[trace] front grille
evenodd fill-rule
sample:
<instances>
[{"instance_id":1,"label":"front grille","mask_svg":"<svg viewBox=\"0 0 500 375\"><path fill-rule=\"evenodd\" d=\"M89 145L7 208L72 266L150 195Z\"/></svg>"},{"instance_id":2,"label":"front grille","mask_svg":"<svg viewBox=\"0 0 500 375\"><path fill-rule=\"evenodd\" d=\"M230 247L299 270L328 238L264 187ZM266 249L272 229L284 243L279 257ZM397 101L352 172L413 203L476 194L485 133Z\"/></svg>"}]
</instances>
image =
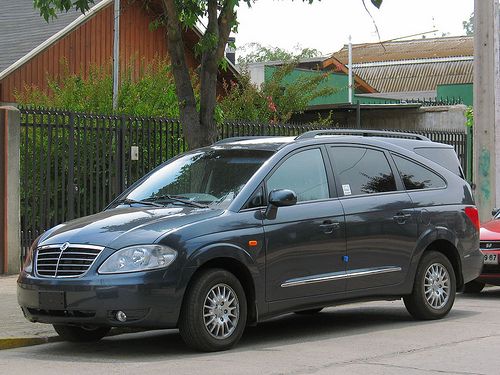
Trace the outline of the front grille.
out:
<instances>
[{"instance_id":1,"label":"front grille","mask_svg":"<svg viewBox=\"0 0 500 375\"><path fill-rule=\"evenodd\" d=\"M66 243L62 245L57 245L43 246L37 249L36 260L36 269L37 275L41 277L60 278L76 277L84 275L93 263L99 254L104 249L103 247L88 245L76 245Z\"/></svg>"},{"instance_id":2,"label":"front grille","mask_svg":"<svg viewBox=\"0 0 500 375\"><path fill-rule=\"evenodd\" d=\"M489 250L500 249L500 241L480 241L480 249L483 250Z\"/></svg>"}]
</instances>

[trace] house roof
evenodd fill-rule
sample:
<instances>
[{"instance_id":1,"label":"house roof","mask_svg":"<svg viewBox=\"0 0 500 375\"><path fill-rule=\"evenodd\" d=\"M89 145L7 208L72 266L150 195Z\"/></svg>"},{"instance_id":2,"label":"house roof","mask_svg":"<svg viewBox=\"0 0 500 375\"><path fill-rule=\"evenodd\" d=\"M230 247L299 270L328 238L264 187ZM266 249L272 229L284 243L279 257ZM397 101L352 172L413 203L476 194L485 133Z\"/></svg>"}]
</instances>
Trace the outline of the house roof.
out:
<instances>
[{"instance_id":1,"label":"house roof","mask_svg":"<svg viewBox=\"0 0 500 375\"><path fill-rule=\"evenodd\" d=\"M380 92L388 92L419 91L436 90L437 85L471 83L473 82L473 68L474 64L472 55L467 57L449 58L423 59L394 62L387 64L374 63L358 64L353 64L353 71Z\"/></svg>"},{"instance_id":2,"label":"house roof","mask_svg":"<svg viewBox=\"0 0 500 375\"><path fill-rule=\"evenodd\" d=\"M10 38L0 38L0 81L27 63L32 59L74 31L106 7L112 4L114 0L94 0L94 4L90 10L83 14L79 11L73 11L66 13L58 14L58 18L48 23L40 16L38 11L33 8L33 0L0 0L0 33L10 29L6 26L14 24L20 25L22 20L23 27L13 27L6 36L14 35L6 44L5 40ZM184 29L183 38L185 46L192 51L202 36L202 32L196 27ZM232 79L237 72L236 68L231 62L227 61L228 69L219 71L219 76L227 80ZM163 10L157 1L150 4L150 9L161 14ZM17 8L21 11L16 13Z\"/></svg>"},{"instance_id":3,"label":"house roof","mask_svg":"<svg viewBox=\"0 0 500 375\"><path fill-rule=\"evenodd\" d=\"M361 45L353 46L353 72L381 93L394 92L407 92L436 90L437 85L471 83L473 82L473 37L469 36L432 39L424 39L394 42L385 42L381 44ZM344 46L341 50L332 56L348 65L348 47Z\"/></svg>"},{"instance_id":4,"label":"house roof","mask_svg":"<svg viewBox=\"0 0 500 375\"><path fill-rule=\"evenodd\" d=\"M34 9L33 0L0 0L0 36L0 73L48 39L65 28L74 21L81 15L80 11L71 10L66 13L58 13L58 18L50 21L46 22L37 9ZM97 5L102 0L96 0Z\"/></svg>"},{"instance_id":5,"label":"house roof","mask_svg":"<svg viewBox=\"0 0 500 375\"><path fill-rule=\"evenodd\" d=\"M472 36L462 36L458 37L450 37L427 39L422 39L403 41L391 41L373 44L353 45L352 49L353 53L353 64L373 62L409 60L465 56L473 56L473 47L474 41ZM340 50L332 55L344 64L348 64L348 45L346 45Z\"/></svg>"},{"instance_id":6,"label":"house roof","mask_svg":"<svg viewBox=\"0 0 500 375\"><path fill-rule=\"evenodd\" d=\"M369 84L358 74L355 71L353 74L354 80L356 87L360 92L365 93L374 93L378 91L375 88ZM337 69L341 71L347 75L349 74L348 69L345 64L343 64L333 56L328 59L324 60L321 66L326 69Z\"/></svg>"}]
</instances>

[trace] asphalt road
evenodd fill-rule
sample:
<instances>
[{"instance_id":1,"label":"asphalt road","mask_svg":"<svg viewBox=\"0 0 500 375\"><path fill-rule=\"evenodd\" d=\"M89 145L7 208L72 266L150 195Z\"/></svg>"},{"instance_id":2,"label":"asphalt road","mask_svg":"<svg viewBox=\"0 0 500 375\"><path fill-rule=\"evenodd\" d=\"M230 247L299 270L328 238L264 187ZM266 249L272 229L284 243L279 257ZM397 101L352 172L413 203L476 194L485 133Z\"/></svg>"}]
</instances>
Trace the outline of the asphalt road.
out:
<instances>
[{"instance_id":1,"label":"asphalt road","mask_svg":"<svg viewBox=\"0 0 500 375\"><path fill-rule=\"evenodd\" d=\"M401 301L361 303L325 309L314 317L291 314L269 320L248 328L239 344L230 351L215 353L196 353L185 346L177 330L167 330L125 334L106 338L97 343L81 344L59 342L0 351L0 374L42 375L47 374L191 374L195 375L284 374L399 374L500 374L500 287L491 287L476 295L458 295L454 308L445 319L437 321L415 321L406 311Z\"/></svg>"}]
</instances>

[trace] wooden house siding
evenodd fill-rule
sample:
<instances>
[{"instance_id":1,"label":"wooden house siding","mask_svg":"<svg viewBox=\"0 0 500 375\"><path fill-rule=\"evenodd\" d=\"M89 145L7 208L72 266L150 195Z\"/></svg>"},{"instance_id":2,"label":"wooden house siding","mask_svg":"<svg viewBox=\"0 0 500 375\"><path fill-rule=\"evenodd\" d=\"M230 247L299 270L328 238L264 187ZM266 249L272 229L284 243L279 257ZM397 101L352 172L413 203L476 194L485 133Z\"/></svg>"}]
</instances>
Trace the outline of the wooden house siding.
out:
<instances>
[{"instance_id":1,"label":"wooden house siding","mask_svg":"<svg viewBox=\"0 0 500 375\"><path fill-rule=\"evenodd\" d=\"M114 7L111 3L81 25L12 72L0 82L0 102L16 102L14 95L14 90L21 90L24 84L36 86L43 91L48 90L47 73L52 77L57 77L61 71L61 66L60 62L63 57L68 61L70 71L79 74L81 70L86 75L86 67L90 63L99 65L112 59L113 49L113 25ZM146 62L150 61L156 56L165 57L168 53L168 44L165 29L161 27L150 31L150 24L154 16L143 8L143 3L123 0L121 9L120 28L120 55L122 68L129 63L131 58L136 57L137 61L144 57ZM200 63L193 53L192 48L199 38L192 29L188 29L185 34L187 63L190 68L195 69Z\"/></svg>"},{"instance_id":2,"label":"wooden house siding","mask_svg":"<svg viewBox=\"0 0 500 375\"><path fill-rule=\"evenodd\" d=\"M112 40L109 40L109 34L112 38L113 22L113 6L108 6L68 35L66 36L37 55L10 74L2 81L2 91L0 95L0 101L15 102L14 89L21 90L24 84L33 85L44 91L48 90L47 79L47 74L53 77L59 76L61 67L60 61L63 57L67 60L71 71L77 73L80 71L80 65L85 62L100 63L112 56ZM97 39L95 30L101 30L102 35Z\"/></svg>"}]
</instances>

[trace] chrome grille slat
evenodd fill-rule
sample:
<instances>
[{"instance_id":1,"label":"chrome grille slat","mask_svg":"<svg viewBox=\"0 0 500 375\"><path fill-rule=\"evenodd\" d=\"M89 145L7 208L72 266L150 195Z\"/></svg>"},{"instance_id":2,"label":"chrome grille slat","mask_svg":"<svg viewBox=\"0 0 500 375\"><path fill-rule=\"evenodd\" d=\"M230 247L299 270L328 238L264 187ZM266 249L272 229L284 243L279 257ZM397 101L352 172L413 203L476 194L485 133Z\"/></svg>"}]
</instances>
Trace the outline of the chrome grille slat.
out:
<instances>
[{"instance_id":1,"label":"chrome grille slat","mask_svg":"<svg viewBox=\"0 0 500 375\"><path fill-rule=\"evenodd\" d=\"M36 258L36 273L41 277L57 278L72 277L78 277L84 275L92 265L97 257L104 248L99 246L72 244L67 245L60 244L56 245L44 246L37 249Z\"/></svg>"}]
</instances>

